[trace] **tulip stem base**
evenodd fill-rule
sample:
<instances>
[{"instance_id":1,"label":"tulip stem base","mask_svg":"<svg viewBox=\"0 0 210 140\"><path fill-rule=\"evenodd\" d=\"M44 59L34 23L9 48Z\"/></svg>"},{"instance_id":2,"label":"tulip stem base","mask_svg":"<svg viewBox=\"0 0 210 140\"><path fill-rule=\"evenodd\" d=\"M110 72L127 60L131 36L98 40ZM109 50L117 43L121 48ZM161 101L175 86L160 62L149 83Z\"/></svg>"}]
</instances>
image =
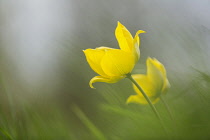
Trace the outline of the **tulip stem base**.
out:
<instances>
[{"instance_id":1,"label":"tulip stem base","mask_svg":"<svg viewBox=\"0 0 210 140\"><path fill-rule=\"evenodd\" d=\"M164 125L162 120L156 108L152 103L148 96L147 95L141 87L133 78L131 75L132 74L127 74L127 78L130 80L131 80L132 83L136 85L136 86L142 94L147 101L150 106L158 119L161 124L161 125L166 133L166 135L167 133L168 135L167 130Z\"/></svg>"}]
</instances>

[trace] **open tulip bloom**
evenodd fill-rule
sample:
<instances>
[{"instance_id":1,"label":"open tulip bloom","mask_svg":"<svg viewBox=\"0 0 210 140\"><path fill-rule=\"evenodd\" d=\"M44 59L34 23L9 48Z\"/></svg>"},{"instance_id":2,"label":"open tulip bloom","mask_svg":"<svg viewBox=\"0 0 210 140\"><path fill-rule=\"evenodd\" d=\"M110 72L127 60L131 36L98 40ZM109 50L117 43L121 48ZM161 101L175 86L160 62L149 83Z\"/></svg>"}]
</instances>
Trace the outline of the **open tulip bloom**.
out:
<instances>
[{"instance_id":1,"label":"open tulip bloom","mask_svg":"<svg viewBox=\"0 0 210 140\"><path fill-rule=\"evenodd\" d=\"M87 61L92 69L99 75L94 77L90 80L89 84L91 88L94 88L92 84L96 82L100 82L113 83L117 82L122 79L126 77L126 74L130 74L140 57L140 49L139 51L140 40L138 35L141 33L145 33L145 31L140 30L136 32L134 39L131 34L127 29L119 21L115 31L115 35L117 40L120 47L120 49L116 49L107 47L99 47L95 49L88 49L84 50L84 52L86 56Z\"/></svg>"},{"instance_id":2,"label":"open tulip bloom","mask_svg":"<svg viewBox=\"0 0 210 140\"><path fill-rule=\"evenodd\" d=\"M114 83L126 77L132 81L134 89L138 95L132 95L127 99L127 103L132 103L149 104L152 109L162 125L163 129L166 131L161 118L158 112L153 104L159 100L160 97L163 102L163 100L160 96L161 94L165 94L170 85L167 79L166 72L164 67L158 60L150 58L147 59L147 74L145 75L139 74L131 76L131 72L136 64L140 57L140 49L139 51L140 40L138 34L146 32L142 30L137 31L134 39L128 30L119 21L117 27L115 31L115 35L119 45L120 49L116 49L107 47L99 47L95 49L88 49L84 50L86 57L87 61L92 69L99 75L94 77L90 80L89 84L91 88L94 88L92 84L96 82Z\"/></svg>"},{"instance_id":3,"label":"open tulip bloom","mask_svg":"<svg viewBox=\"0 0 210 140\"><path fill-rule=\"evenodd\" d=\"M146 75L140 74L132 75L133 79L140 85L143 90L147 95L150 99L153 104L157 102L160 98L161 93L162 94L166 94L167 91L170 86L169 82L166 75L166 71L163 64L162 64L156 59L148 58L147 61L147 73ZM135 103L146 104L148 103L144 97L141 91L133 84L134 89L137 94L138 95L132 95L127 99L127 103Z\"/></svg>"}]
</instances>

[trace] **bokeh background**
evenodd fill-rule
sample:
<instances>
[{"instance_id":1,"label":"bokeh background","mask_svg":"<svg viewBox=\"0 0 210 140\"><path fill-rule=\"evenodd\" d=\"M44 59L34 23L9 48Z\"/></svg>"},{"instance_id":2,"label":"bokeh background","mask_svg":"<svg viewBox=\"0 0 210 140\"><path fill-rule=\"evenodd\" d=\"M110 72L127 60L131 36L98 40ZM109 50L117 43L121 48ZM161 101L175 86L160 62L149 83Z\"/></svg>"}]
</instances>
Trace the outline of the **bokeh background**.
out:
<instances>
[{"instance_id":1,"label":"bokeh background","mask_svg":"<svg viewBox=\"0 0 210 140\"><path fill-rule=\"evenodd\" d=\"M127 140L154 139L164 139L168 137L173 139L210 139L210 38L210 0L198 1L194 0L174 1L161 0L157 1L149 0L109 0L105 1L99 0L18 0L0 0L0 139L5 140ZM102 46L118 48L118 44L115 38L114 32L118 21L125 25L133 35L140 29L148 32L141 35L141 58L132 73L145 73L145 62L148 56L155 57L165 65L171 88L164 98L169 105L175 121L171 120L162 102L155 104L163 119L168 132L168 136L164 132L149 105L125 104L127 97L134 93L130 81L126 78L115 84L97 83L93 85L97 88L92 90L88 84L90 79L96 75L88 65L82 50Z\"/></svg>"}]
</instances>

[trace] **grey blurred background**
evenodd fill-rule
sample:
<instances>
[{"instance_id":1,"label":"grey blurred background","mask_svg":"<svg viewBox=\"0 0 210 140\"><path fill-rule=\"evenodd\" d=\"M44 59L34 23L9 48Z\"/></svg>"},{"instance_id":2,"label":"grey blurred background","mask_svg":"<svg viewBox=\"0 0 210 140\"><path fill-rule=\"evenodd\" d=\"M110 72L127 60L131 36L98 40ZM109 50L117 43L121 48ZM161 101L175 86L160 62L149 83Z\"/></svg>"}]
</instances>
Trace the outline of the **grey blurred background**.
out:
<instances>
[{"instance_id":1,"label":"grey blurred background","mask_svg":"<svg viewBox=\"0 0 210 140\"><path fill-rule=\"evenodd\" d=\"M58 110L64 113L63 116L69 117L73 116L77 119L71 111L71 105L76 104L93 120L97 126L107 133L105 124L101 123L102 118L100 118L101 110L98 106L102 103L106 103L112 105L123 105L129 95L134 94L128 80L123 80L115 84L95 83L96 90L90 89L88 83L91 78L96 75L89 67L82 50L89 48L93 48L103 46L118 48L118 44L115 38L114 31L118 21L125 25L133 35L138 29L144 30L148 33L141 35L141 56L140 60L133 71L135 73L145 72L145 61L148 56L156 58L164 64L166 68L168 77L171 84L171 89L166 97L176 114L188 111L191 111L189 116L185 114L184 121L197 110L191 107L196 103L199 103L198 110L203 107L202 100L198 99L198 91L209 95L209 83L205 81L204 77L208 79L210 72L209 58L210 56L210 0L204 0L200 1L192 0L176 1L158 0L160 1L146 0L134 0L130 1L126 0L109 0L105 1L99 0L19 0L15 1L11 0L0 0L0 47L1 105L4 113L9 117L17 114L18 109L22 111L24 106L36 107L47 112L54 109L54 106L59 106ZM207 118L208 114L204 114L208 125L210 124ZM209 103L209 98L204 97L205 102ZM202 115L198 117L203 121ZM185 103L185 107L181 106ZM205 130L209 130L209 126Z\"/></svg>"}]
</instances>

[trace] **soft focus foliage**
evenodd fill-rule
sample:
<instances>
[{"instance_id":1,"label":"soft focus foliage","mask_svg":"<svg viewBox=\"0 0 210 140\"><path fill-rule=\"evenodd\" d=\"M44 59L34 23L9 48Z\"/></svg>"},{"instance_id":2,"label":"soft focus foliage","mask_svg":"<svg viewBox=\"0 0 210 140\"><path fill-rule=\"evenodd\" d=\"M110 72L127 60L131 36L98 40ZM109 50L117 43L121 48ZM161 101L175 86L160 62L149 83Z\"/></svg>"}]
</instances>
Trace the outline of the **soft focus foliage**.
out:
<instances>
[{"instance_id":1,"label":"soft focus foliage","mask_svg":"<svg viewBox=\"0 0 210 140\"><path fill-rule=\"evenodd\" d=\"M197 1L155 0L122 0L110 1L90 0L86 1L72 0L0 0L0 107L0 139L5 140L88 140L96 140L100 139L115 140L165 139L165 135L149 105L125 104L126 99L131 95L136 94L129 80L124 79L115 84L97 83L97 89L93 90L88 85L90 78L96 75L90 68L81 50L98 47L102 45L117 49L118 43L113 32L118 21L122 22L134 36L137 29L144 29L148 33L141 36L141 59L136 64L132 74L146 73L146 67L145 62L148 56L156 57L166 68L171 87L167 94L163 96L170 107L175 119L176 127L175 129L161 101L154 104L162 117L171 137L175 139L193 140L210 139L210 121L210 67L209 63L210 51L210 20L209 16L210 10L209 0Z\"/></svg>"}]
</instances>

